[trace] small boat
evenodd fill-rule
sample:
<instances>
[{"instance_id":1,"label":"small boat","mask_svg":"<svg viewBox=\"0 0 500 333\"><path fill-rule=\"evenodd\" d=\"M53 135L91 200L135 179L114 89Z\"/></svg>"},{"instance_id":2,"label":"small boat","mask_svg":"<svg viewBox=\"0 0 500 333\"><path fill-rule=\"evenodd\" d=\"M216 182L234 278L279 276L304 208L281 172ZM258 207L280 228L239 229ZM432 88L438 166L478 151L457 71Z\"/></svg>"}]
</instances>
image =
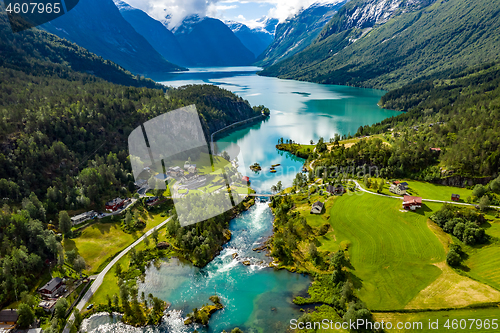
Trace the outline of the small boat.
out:
<instances>
[{"instance_id":1,"label":"small boat","mask_svg":"<svg viewBox=\"0 0 500 333\"><path fill-rule=\"evenodd\" d=\"M270 171L271 173L275 173L278 172L274 169L271 169Z\"/></svg>"},{"instance_id":2,"label":"small boat","mask_svg":"<svg viewBox=\"0 0 500 333\"><path fill-rule=\"evenodd\" d=\"M281 165L279 164L274 164L273 163L272 168L279 166Z\"/></svg>"}]
</instances>

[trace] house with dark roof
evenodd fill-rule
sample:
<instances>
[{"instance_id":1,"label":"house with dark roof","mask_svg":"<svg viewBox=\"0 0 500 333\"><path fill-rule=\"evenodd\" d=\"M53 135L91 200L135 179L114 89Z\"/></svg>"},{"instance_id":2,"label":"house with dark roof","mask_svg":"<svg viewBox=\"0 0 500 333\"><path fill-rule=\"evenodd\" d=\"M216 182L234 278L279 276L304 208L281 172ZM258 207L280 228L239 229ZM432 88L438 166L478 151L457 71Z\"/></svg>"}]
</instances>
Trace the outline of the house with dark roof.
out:
<instances>
[{"instance_id":1,"label":"house with dark roof","mask_svg":"<svg viewBox=\"0 0 500 333\"><path fill-rule=\"evenodd\" d=\"M346 192L343 186L344 185L339 184L335 186L331 185L329 185L326 187L326 191L331 194L334 195L341 195Z\"/></svg>"},{"instance_id":2,"label":"house with dark roof","mask_svg":"<svg viewBox=\"0 0 500 333\"><path fill-rule=\"evenodd\" d=\"M56 278L53 278L42 287L39 289L39 293L43 296L53 298L57 294L58 294L64 285L64 283L63 279L59 277L54 277Z\"/></svg>"},{"instance_id":3,"label":"house with dark roof","mask_svg":"<svg viewBox=\"0 0 500 333\"><path fill-rule=\"evenodd\" d=\"M312 206L310 213L313 214L321 214L323 210L324 206L324 203L317 201Z\"/></svg>"},{"instance_id":4,"label":"house with dark roof","mask_svg":"<svg viewBox=\"0 0 500 333\"><path fill-rule=\"evenodd\" d=\"M16 310L12 309L8 309L0 311L0 330L2 329L6 329L7 331L14 328L17 324L18 318L19 316Z\"/></svg>"},{"instance_id":5,"label":"house with dark roof","mask_svg":"<svg viewBox=\"0 0 500 333\"><path fill-rule=\"evenodd\" d=\"M456 194L452 194L451 196L451 200L454 201L458 202L460 199L460 195Z\"/></svg>"},{"instance_id":6,"label":"house with dark roof","mask_svg":"<svg viewBox=\"0 0 500 333\"><path fill-rule=\"evenodd\" d=\"M394 184L394 183L390 186L389 191L396 194L401 195L405 195L406 193L407 187L398 182L397 183L399 184Z\"/></svg>"}]
</instances>

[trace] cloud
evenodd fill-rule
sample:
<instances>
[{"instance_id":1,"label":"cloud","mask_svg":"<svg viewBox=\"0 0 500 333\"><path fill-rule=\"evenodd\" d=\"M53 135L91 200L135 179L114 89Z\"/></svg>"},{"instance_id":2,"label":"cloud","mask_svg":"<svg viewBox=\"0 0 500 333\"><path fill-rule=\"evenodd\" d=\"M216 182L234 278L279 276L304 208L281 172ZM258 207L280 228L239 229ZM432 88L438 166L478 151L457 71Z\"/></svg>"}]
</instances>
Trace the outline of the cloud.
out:
<instances>
[{"instance_id":1,"label":"cloud","mask_svg":"<svg viewBox=\"0 0 500 333\"><path fill-rule=\"evenodd\" d=\"M223 13L225 10L238 8L238 4L253 3L257 5L268 4L272 6L268 13L268 17L278 18L281 22L298 13L301 9L306 8L315 3L335 3L341 0L123 0L132 6L141 9L157 20L164 21L166 16L169 18L168 23L170 29L180 24L184 18L190 15L197 14L201 17L207 16L223 18ZM245 21L243 15L240 15L242 21Z\"/></svg>"},{"instance_id":2,"label":"cloud","mask_svg":"<svg viewBox=\"0 0 500 333\"><path fill-rule=\"evenodd\" d=\"M174 27L180 24L184 18L190 15L197 14L201 17L208 16L215 16L217 13L217 4L220 0L124 0L129 4L144 11L157 20L164 21L167 16L169 19L169 28Z\"/></svg>"},{"instance_id":3,"label":"cloud","mask_svg":"<svg viewBox=\"0 0 500 333\"><path fill-rule=\"evenodd\" d=\"M216 7L215 7L217 11L223 11L231 9L235 9L238 8L238 5L216 5Z\"/></svg>"}]
</instances>

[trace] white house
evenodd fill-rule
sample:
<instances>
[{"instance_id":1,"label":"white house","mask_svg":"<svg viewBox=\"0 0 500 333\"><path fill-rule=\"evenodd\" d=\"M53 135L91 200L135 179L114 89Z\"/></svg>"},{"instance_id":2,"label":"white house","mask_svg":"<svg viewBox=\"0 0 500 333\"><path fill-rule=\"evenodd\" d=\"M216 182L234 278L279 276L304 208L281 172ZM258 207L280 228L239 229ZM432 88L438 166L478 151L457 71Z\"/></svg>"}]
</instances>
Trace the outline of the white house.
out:
<instances>
[{"instance_id":1,"label":"white house","mask_svg":"<svg viewBox=\"0 0 500 333\"><path fill-rule=\"evenodd\" d=\"M92 219L98 215L97 212L93 211L89 211L78 215L71 217L71 220L73 225L77 225L82 223L90 219Z\"/></svg>"},{"instance_id":2,"label":"white house","mask_svg":"<svg viewBox=\"0 0 500 333\"><path fill-rule=\"evenodd\" d=\"M389 189L390 192L400 195L405 195L406 193L406 189L407 189L404 185L400 184L392 184Z\"/></svg>"},{"instance_id":3,"label":"white house","mask_svg":"<svg viewBox=\"0 0 500 333\"><path fill-rule=\"evenodd\" d=\"M317 200L312 206L310 213L313 214L321 214L323 210L324 205L325 204Z\"/></svg>"}]
</instances>

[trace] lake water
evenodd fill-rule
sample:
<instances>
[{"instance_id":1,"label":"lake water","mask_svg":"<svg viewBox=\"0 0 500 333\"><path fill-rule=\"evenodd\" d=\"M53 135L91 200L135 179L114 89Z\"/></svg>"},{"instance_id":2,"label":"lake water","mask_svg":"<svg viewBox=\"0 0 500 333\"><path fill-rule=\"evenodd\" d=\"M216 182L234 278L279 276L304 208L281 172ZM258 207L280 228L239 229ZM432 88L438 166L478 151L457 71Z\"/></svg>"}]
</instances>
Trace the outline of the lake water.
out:
<instances>
[{"instance_id":1,"label":"lake water","mask_svg":"<svg viewBox=\"0 0 500 333\"><path fill-rule=\"evenodd\" d=\"M312 138L315 144L321 136L327 141L336 134L344 135L355 134L360 126L376 123L386 118L399 114L399 112L383 109L376 105L385 92L380 90L355 88L351 87L319 84L259 76L255 74L260 69L256 67L224 67L222 68L196 68L189 72L174 73L167 77L155 78L159 82L175 87L190 84L212 84L231 91L249 101L251 105L264 105L271 110L271 117L266 121L234 131L218 140L219 151L229 149L231 145L238 145L240 152L238 157L241 173L250 177L252 187L259 193L269 193L271 186L281 180L284 186L290 186L295 175L302 168L303 160L286 153L280 153L275 147L279 138L290 139L296 142L308 144ZM248 167L257 161L263 168L263 172L255 175ZM270 165L282 163L275 174L268 173Z\"/></svg>"},{"instance_id":2,"label":"lake water","mask_svg":"<svg viewBox=\"0 0 500 333\"><path fill-rule=\"evenodd\" d=\"M87 331L116 333L121 332L192 332L196 327L185 327L182 318L195 307L208 303L208 297L216 292L226 308L213 315L208 328L197 327L199 332L220 332L224 329L228 331L237 326L245 332L284 332L290 319L300 317L301 311L291 302L293 297L305 293L310 282L309 277L264 267L269 261L268 257L251 250L272 234L272 215L266 203L259 203L230 222L230 226L233 236L220 255L204 268L200 269L174 259L164 263L158 269L152 266L148 269L145 282L139 284L140 292L151 293L171 303L168 315L159 327L133 328L116 322L110 322L109 315L97 316L86 322ZM281 137L303 143L316 142L321 136L327 141L336 134L354 134L359 126L375 123L399 113L379 108L377 104L384 91L317 84L257 76L255 67L235 68L204 68L153 79L175 87L190 84L213 84L229 90L248 100L253 105L264 105L271 110L271 116L268 120L227 133L217 141L219 149L238 153L239 171L250 177L252 187L260 193L269 193L271 186L281 180L284 186L290 186L296 173L301 171L304 160L277 150L275 146ZM247 167L255 162L260 163L264 170L256 175ZM268 172L270 165L281 163L274 175ZM250 260L252 265L244 266L242 260ZM238 254L238 258L233 258L234 253Z\"/></svg>"}]
</instances>

